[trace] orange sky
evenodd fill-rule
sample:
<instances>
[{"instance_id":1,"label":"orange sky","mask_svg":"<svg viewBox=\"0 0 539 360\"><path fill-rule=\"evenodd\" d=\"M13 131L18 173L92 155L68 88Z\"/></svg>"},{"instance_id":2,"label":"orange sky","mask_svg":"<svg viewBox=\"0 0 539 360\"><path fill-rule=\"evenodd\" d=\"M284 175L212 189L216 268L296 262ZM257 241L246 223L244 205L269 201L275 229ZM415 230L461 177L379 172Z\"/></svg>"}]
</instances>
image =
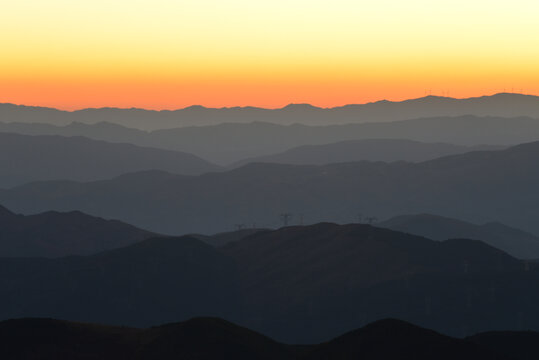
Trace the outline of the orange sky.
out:
<instances>
[{"instance_id":1,"label":"orange sky","mask_svg":"<svg viewBox=\"0 0 539 360\"><path fill-rule=\"evenodd\" d=\"M428 93L458 97L477 96L505 91L539 94L539 22L535 19L539 11L539 2L528 0L501 1L469 0L438 1L414 0L407 1L381 0L374 2L342 0L328 1L283 0L265 1L230 0L226 2L215 0L180 1L164 0L71 1L63 0L19 0L3 5L0 14L0 47L0 102L55 107L65 109L108 106L171 109L197 104L214 107L241 106L281 107L289 103L306 103L326 107L388 99L393 100L421 97Z\"/></svg>"}]
</instances>

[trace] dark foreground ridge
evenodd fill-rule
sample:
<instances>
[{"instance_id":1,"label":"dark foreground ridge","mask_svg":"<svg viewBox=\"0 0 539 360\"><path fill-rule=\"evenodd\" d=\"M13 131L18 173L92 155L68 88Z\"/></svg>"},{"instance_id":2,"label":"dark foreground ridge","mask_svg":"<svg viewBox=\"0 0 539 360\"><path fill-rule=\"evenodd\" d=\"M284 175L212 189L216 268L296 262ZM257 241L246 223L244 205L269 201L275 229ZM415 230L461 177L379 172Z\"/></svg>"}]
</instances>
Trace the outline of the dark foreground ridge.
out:
<instances>
[{"instance_id":1,"label":"dark foreground ridge","mask_svg":"<svg viewBox=\"0 0 539 360\"><path fill-rule=\"evenodd\" d=\"M0 258L0 320L31 317L41 317L139 327L146 327L203 316L224 318L286 343L318 343L374 321L388 317L397 318L453 336L463 336L491 330L539 330L539 288L539 272L534 265L517 259L480 241L461 239L438 241L362 224L343 225L322 223L309 226L293 226L275 230L258 231L246 236L239 236L223 246L215 247L192 236L152 238L129 246L92 255L51 259L35 258Z\"/></svg>"},{"instance_id":2,"label":"dark foreground ridge","mask_svg":"<svg viewBox=\"0 0 539 360\"><path fill-rule=\"evenodd\" d=\"M0 257L57 257L73 255L89 255L117 248L125 247L157 235L116 220L107 220L102 218L90 216L79 211L61 212L52 211L26 216L16 214L0 205Z\"/></svg>"},{"instance_id":3,"label":"dark foreground ridge","mask_svg":"<svg viewBox=\"0 0 539 360\"><path fill-rule=\"evenodd\" d=\"M341 360L402 359L429 360L433 359L518 360L537 358L539 351L536 345L539 334L532 332L507 332L480 334L464 339L453 338L398 320L388 319L375 322L357 330L347 333L328 342L316 345L289 345L278 342L248 329L217 318L195 318L187 321L144 329L106 326L49 319L31 319L9 320L0 323L0 337L2 341L0 348L0 358L5 359L105 360L131 359L135 360L186 359L208 360L221 359L248 360L254 359L267 360Z\"/></svg>"}]
</instances>

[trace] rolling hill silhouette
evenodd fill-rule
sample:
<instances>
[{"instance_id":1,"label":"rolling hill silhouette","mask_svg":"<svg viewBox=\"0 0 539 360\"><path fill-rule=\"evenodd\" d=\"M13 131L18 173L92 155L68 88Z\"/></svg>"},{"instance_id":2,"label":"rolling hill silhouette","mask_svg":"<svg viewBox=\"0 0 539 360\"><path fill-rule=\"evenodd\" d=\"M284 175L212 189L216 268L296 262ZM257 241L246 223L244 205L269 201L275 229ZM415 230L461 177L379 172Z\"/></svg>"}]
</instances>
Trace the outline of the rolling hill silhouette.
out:
<instances>
[{"instance_id":1,"label":"rolling hill silhouette","mask_svg":"<svg viewBox=\"0 0 539 360\"><path fill-rule=\"evenodd\" d=\"M283 124L301 123L321 125L366 122L382 122L434 116L485 115L508 117L519 116L527 116L539 118L539 100L536 96L506 93L500 93L495 95L464 99L459 99L431 96L398 102L384 100L360 105L348 105L329 109L319 108L306 104L291 104L280 109L266 109L251 107L237 107L216 109L199 106L192 106L178 110L153 111L138 109L118 109L114 108L86 109L70 112L47 108L24 106L18 106L11 104L0 104L0 117L10 122L45 123L64 125L72 122L91 123L106 121L143 130L150 130L198 125L210 125L227 122L241 122L262 121Z\"/></svg>"},{"instance_id":2,"label":"rolling hill silhouette","mask_svg":"<svg viewBox=\"0 0 539 360\"><path fill-rule=\"evenodd\" d=\"M40 180L82 180L89 181L109 178L129 172L158 169L183 174L198 174L218 170L217 166L193 155L185 153L149 148L144 148L128 144L109 143L80 137L41 136L29 136L14 134L0 133L0 166L2 170L0 177L0 187L9 187Z\"/></svg>"},{"instance_id":3,"label":"rolling hill silhouette","mask_svg":"<svg viewBox=\"0 0 539 360\"><path fill-rule=\"evenodd\" d=\"M244 223L272 229L279 225L279 214L287 211L296 215L293 221L299 222L302 216L306 224L327 221L345 223L357 218L358 213L387 218L408 213L434 213L478 223L496 221L534 233L539 233L537 201L539 194L536 185L539 180L539 169L536 164L539 153L539 142L520 145L499 151L483 151L445 157L416 164L399 162L390 164L379 162L360 162L312 166L272 164L250 164L231 171L205 174L198 176L182 176L154 171L124 175L111 180L85 183L58 181L33 183L0 192L0 203L20 213L36 213L51 209L61 211L79 210L95 216L118 219L155 232L169 234L194 233L210 234L229 230L234 224Z\"/></svg>"},{"instance_id":4,"label":"rolling hill silhouette","mask_svg":"<svg viewBox=\"0 0 539 360\"><path fill-rule=\"evenodd\" d=\"M367 160L388 162L399 161L419 162L438 158L444 156L483 150L499 150L503 147L491 146L460 146L444 143L427 143L398 139L368 139L366 140L352 140L322 145L306 145L290 149L282 153L247 159L233 165L240 166L248 163L255 162L308 165L319 165Z\"/></svg>"},{"instance_id":5,"label":"rolling hill silhouette","mask_svg":"<svg viewBox=\"0 0 539 360\"><path fill-rule=\"evenodd\" d=\"M295 124L287 126L261 122L239 123L225 123L213 126L195 126L147 132L123 127L115 124L102 122L92 125L74 123L63 127L59 127L42 124L0 123L0 131L34 135L82 136L110 142L130 143L140 146L159 148L191 153L224 166L249 158L269 155L285 151L302 145L322 145L351 140L380 139L404 139L430 143L437 142L473 146L485 144L511 145L539 140L539 120L527 117L504 118L498 117L482 117L466 115L455 117L432 117L385 123L373 123L314 126Z\"/></svg>"},{"instance_id":6,"label":"rolling hill silhouette","mask_svg":"<svg viewBox=\"0 0 539 360\"><path fill-rule=\"evenodd\" d=\"M191 237L169 238L154 238L126 247L90 256L51 259L33 258L0 258L0 285L5 295L0 298L0 319L28 317L45 317L133 326L147 326L187 319L198 316L219 316L287 343L310 343L323 341L373 321L389 317L400 318L448 334L462 336L482 331L503 329L508 330L539 329L539 291L535 285L539 279L539 270L479 241L465 240L437 241L367 225L340 225L324 223L316 225L288 227L273 231L258 232L220 248L215 248Z\"/></svg>"},{"instance_id":7,"label":"rolling hill silhouette","mask_svg":"<svg viewBox=\"0 0 539 360\"><path fill-rule=\"evenodd\" d=\"M235 271L234 264L211 246L190 237L170 238L153 238L122 248L84 257L67 257L54 259L32 258L0 258L0 286L5 294L0 300L0 319L27 317L49 317L80 321L89 321L122 325L149 326L167 322L184 320L203 314L209 316L224 316L233 314L236 306Z\"/></svg>"},{"instance_id":8,"label":"rolling hill silhouette","mask_svg":"<svg viewBox=\"0 0 539 360\"><path fill-rule=\"evenodd\" d=\"M184 322L169 324L147 329L105 326L86 323L76 323L50 319L19 319L0 322L0 335L5 342L0 351L2 358L31 360L38 359L78 360L87 359L131 359L135 360L190 359L208 360L213 359L311 360L326 359L408 359L425 360L429 359L520 360L529 360L518 345L531 336L538 337L537 333L526 333L510 332L495 334L499 342L485 344L484 338L490 338L492 334L482 334L466 339L451 338L402 321L390 319L379 321L340 336L326 343L300 346L284 345L257 333L217 318L195 318ZM493 349L498 349L501 343L511 354L496 354Z\"/></svg>"},{"instance_id":9,"label":"rolling hill silhouette","mask_svg":"<svg viewBox=\"0 0 539 360\"><path fill-rule=\"evenodd\" d=\"M155 237L155 234L115 220L107 220L90 216L77 211L62 213L52 211L34 215L23 216L14 214L0 205L0 257L58 257L70 255L88 255L130 245L151 237Z\"/></svg>"},{"instance_id":10,"label":"rolling hill silhouette","mask_svg":"<svg viewBox=\"0 0 539 360\"><path fill-rule=\"evenodd\" d=\"M531 234L502 224L498 222L494 222L478 225L454 219L427 214L422 214L418 215L410 215L398 216L383 222L376 225L398 231L424 236L430 239L437 240L444 240L452 238L463 238L480 240L504 251L518 258L529 259L535 259L539 258L539 238Z\"/></svg>"}]
</instances>

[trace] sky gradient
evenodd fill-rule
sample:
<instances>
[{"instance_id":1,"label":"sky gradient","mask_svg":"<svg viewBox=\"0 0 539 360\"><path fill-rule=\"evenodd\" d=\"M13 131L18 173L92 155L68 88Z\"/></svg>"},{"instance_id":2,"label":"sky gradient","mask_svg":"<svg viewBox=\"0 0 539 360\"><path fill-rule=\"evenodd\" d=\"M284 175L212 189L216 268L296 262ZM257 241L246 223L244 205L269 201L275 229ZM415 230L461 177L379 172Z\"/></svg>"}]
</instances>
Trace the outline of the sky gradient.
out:
<instances>
[{"instance_id":1,"label":"sky gradient","mask_svg":"<svg viewBox=\"0 0 539 360\"><path fill-rule=\"evenodd\" d=\"M0 13L0 102L46 106L68 109L105 106L174 109L196 104L214 107L243 106L281 107L289 103L306 103L326 107L384 99L399 100L432 94L465 97L508 91L539 94L539 3L535 0L491 1L477 0L428 1L424 0L331 1L281 0L266 1L220 0L134 0L128 1L19 0L2 3Z\"/></svg>"}]
</instances>

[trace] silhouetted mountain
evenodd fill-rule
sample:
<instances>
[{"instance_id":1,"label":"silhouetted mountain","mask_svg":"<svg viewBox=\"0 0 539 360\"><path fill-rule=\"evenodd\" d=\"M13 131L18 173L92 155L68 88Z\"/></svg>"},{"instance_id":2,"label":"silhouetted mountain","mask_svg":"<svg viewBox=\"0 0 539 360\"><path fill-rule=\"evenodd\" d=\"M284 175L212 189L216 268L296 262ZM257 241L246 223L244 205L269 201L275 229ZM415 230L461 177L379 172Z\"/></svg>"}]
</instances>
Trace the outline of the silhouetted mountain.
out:
<instances>
[{"instance_id":1,"label":"silhouetted mountain","mask_svg":"<svg viewBox=\"0 0 539 360\"><path fill-rule=\"evenodd\" d=\"M325 360L329 359L342 360L355 360L360 359L364 360L403 359L445 359L449 360L460 359L476 360L481 359L508 359L512 357L498 355L493 350L470 341L448 337L432 331L418 327L402 321L394 320L382 320L370 324L362 328L343 335L325 344L318 345L306 358L310 360Z\"/></svg>"},{"instance_id":2,"label":"silhouetted mountain","mask_svg":"<svg viewBox=\"0 0 539 360\"><path fill-rule=\"evenodd\" d=\"M398 102L382 101L358 105L349 105L327 109L315 107L307 104L292 104L280 109L264 109L252 107L237 107L216 109L194 106L172 111L153 111L138 109L118 109L114 108L86 109L70 112L46 108L0 104L0 117L8 122L44 123L64 125L75 121L88 124L105 121L139 129L150 130L198 125L211 125L227 122L244 122L261 121L282 124L300 123L318 125L369 122L382 122L434 116L486 115L507 117L524 116L539 118L539 98L531 95L501 93L496 95L464 99L460 99L432 96Z\"/></svg>"},{"instance_id":3,"label":"silhouetted mountain","mask_svg":"<svg viewBox=\"0 0 539 360\"><path fill-rule=\"evenodd\" d=\"M0 175L0 187L9 187L29 182L41 180L81 180L86 181L110 178L124 173L155 169L184 174L199 174L210 171L216 171L218 167L191 154L157 149L139 147L129 144L115 144L78 137L40 136L29 136L14 134L0 133L0 165L2 171Z\"/></svg>"},{"instance_id":4,"label":"silhouetted mountain","mask_svg":"<svg viewBox=\"0 0 539 360\"><path fill-rule=\"evenodd\" d=\"M128 360L195 359L203 360L224 359L250 360L255 359L279 360L294 359L297 352L292 346L281 344L254 332L217 318L196 318L184 322L164 325L148 329L141 329L98 325L83 323L77 323L48 319L23 319L0 322L0 334L3 345L0 349L0 358L7 359L77 360L88 359L110 360L124 359Z\"/></svg>"},{"instance_id":5,"label":"silhouetted mountain","mask_svg":"<svg viewBox=\"0 0 539 360\"><path fill-rule=\"evenodd\" d=\"M0 131L36 135L84 136L111 142L120 142L192 153L216 163L226 165L249 158L279 153L303 145L321 145L350 140L371 139L406 139L424 142L439 142L463 145L497 144L510 145L539 140L539 120L525 117L511 118L489 117L478 117L469 116L425 118L386 123L371 123L324 126L309 126L298 124L287 126L259 122L251 123L228 123L212 126L196 126L148 132L126 128L109 123L100 123L93 125L76 123L61 127L39 124L0 124Z\"/></svg>"},{"instance_id":6,"label":"silhouetted mountain","mask_svg":"<svg viewBox=\"0 0 539 360\"><path fill-rule=\"evenodd\" d=\"M173 321L179 321L202 315L223 317L234 313L237 301L235 265L211 246L189 237L174 238L153 238L124 248L113 250L90 256L52 259L34 258L0 258L0 287L4 293L0 300L0 319L27 317L51 317L79 321L90 321L123 325L146 326Z\"/></svg>"},{"instance_id":7,"label":"silhouetted mountain","mask_svg":"<svg viewBox=\"0 0 539 360\"><path fill-rule=\"evenodd\" d=\"M259 232L270 231L266 229L249 228L233 231L220 233L212 235L191 234L190 236L192 236L206 243L216 247L220 247L232 242L238 241L246 237L254 234Z\"/></svg>"},{"instance_id":8,"label":"silhouetted mountain","mask_svg":"<svg viewBox=\"0 0 539 360\"><path fill-rule=\"evenodd\" d=\"M19 213L33 213L51 210L64 211L79 210L95 216L118 219L155 232L169 234L203 233L208 234L226 231L237 223L254 224L262 228L276 228L279 224L279 214L289 212L295 215L290 224L300 222L302 217L305 224L327 221L343 223L356 219L358 213L388 218L406 213L432 213L478 223L496 221L531 232L539 232L537 200L539 196L536 185L539 181L539 169L536 165L539 154L539 142L516 146L506 150L476 152L446 157L416 164L400 162L390 164L379 162L360 162L313 166L266 164L251 164L228 172L210 173L199 176L182 176L153 171L126 175L111 180L86 183L58 181L35 183L0 191L0 203Z\"/></svg>"},{"instance_id":9,"label":"silhouetted mountain","mask_svg":"<svg viewBox=\"0 0 539 360\"><path fill-rule=\"evenodd\" d=\"M466 240L434 241L420 237L365 225L318 224L304 227L297 226L256 233L217 249L191 237L150 239L131 246L90 256L53 259L29 258L0 258L0 285L4 294L0 299L0 319L27 317L51 317L77 321L88 321L120 325L145 326L174 321L181 321L196 316L220 316L287 343L306 343L319 342L379 319L390 317L399 318L448 334L461 336L488 330L539 329L538 288L539 270L479 241Z\"/></svg>"},{"instance_id":10,"label":"silhouetted mountain","mask_svg":"<svg viewBox=\"0 0 539 360\"><path fill-rule=\"evenodd\" d=\"M67 213L49 212L29 216L17 215L0 206L0 257L57 257L71 255L87 255L130 245L156 235L115 220L107 220L90 216L77 211Z\"/></svg>"},{"instance_id":11,"label":"silhouetted mountain","mask_svg":"<svg viewBox=\"0 0 539 360\"><path fill-rule=\"evenodd\" d=\"M5 359L47 360L118 359L143 360L184 359L212 360L217 359L305 360L330 359L342 360L353 359L404 359L427 360L435 359L512 360L530 360L518 345L526 343L529 337L538 337L537 333L508 332L493 334L481 334L464 340L453 338L398 320L381 320L318 345L296 346L281 344L257 333L217 318L195 318L184 322L169 324L147 329L105 326L86 323L77 323L48 319L22 319L0 322L0 335L4 341L0 351L0 356ZM499 341L494 344L484 340L494 335ZM510 353L494 353L501 346Z\"/></svg>"},{"instance_id":12,"label":"silhouetted mountain","mask_svg":"<svg viewBox=\"0 0 539 360\"><path fill-rule=\"evenodd\" d=\"M253 162L258 162L305 165L319 165L367 160L389 162L400 161L419 162L434 159L444 156L482 150L501 150L501 146L460 146L443 143L426 143L409 140L395 139L370 139L366 140L352 140L323 145L306 145L294 148L281 153L242 160L234 166L238 166Z\"/></svg>"},{"instance_id":13,"label":"silhouetted mountain","mask_svg":"<svg viewBox=\"0 0 539 360\"><path fill-rule=\"evenodd\" d=\"M524 267L522 263L502 252L478 241L456 240L437 242L428 239L364 225L340 225L322 223L306 227L289 227L274 231L257 233L222 248L223 252L235 260L240 270L240 280L244 296L244 314L250 314L244 322L247 326L277 338L306 342L313 337L319 341L352 328L352 324L365 323L363 311L381 310L381 317L389 316L381 303L363 303L360 297L378 285L383 286L394 281L401 282L408 278L421 275L439 278L458 276L465 274L498 274L502 272L522 271ZM307 338L302 338L305 326L312 327ZM406 310L400 316L409 316ZM321 325L316 327L313 320Z\"/></svg>"},{"instance_id":14,"label":"silhouetted mountain","mask_svg":"<svg viewBox=\"0 0 539 360\"><path fill-rule=\"evenodd\" d=\"M423 236L435 240L444 240L454 238L463 238L480 240L504 251L518 258L529 259L535 259L539 258L539 238L531 234L505 225L497 222L492 222L481 225L478 225L463 221L440 216L425 214L419 215L410 215L398 216L377 224L378 226L388 228L394 230Z\"/></svg>"},{"instance_id":15,"label":"silhouetted mountain","mask_svg":"<svg viewBox=\"0 0 539 360\"><path fill-rule=\"evenodd\" d=\"M537 345L539 342L539 333L530 331L511 332L505 331L501 331L497 332L493 332L481 333L467 338L467 340L479 344L485 348L488 348L496 352L496 353L509 359L531 360L539 358L539 348Z\"/></svg>"}]
</instances>

